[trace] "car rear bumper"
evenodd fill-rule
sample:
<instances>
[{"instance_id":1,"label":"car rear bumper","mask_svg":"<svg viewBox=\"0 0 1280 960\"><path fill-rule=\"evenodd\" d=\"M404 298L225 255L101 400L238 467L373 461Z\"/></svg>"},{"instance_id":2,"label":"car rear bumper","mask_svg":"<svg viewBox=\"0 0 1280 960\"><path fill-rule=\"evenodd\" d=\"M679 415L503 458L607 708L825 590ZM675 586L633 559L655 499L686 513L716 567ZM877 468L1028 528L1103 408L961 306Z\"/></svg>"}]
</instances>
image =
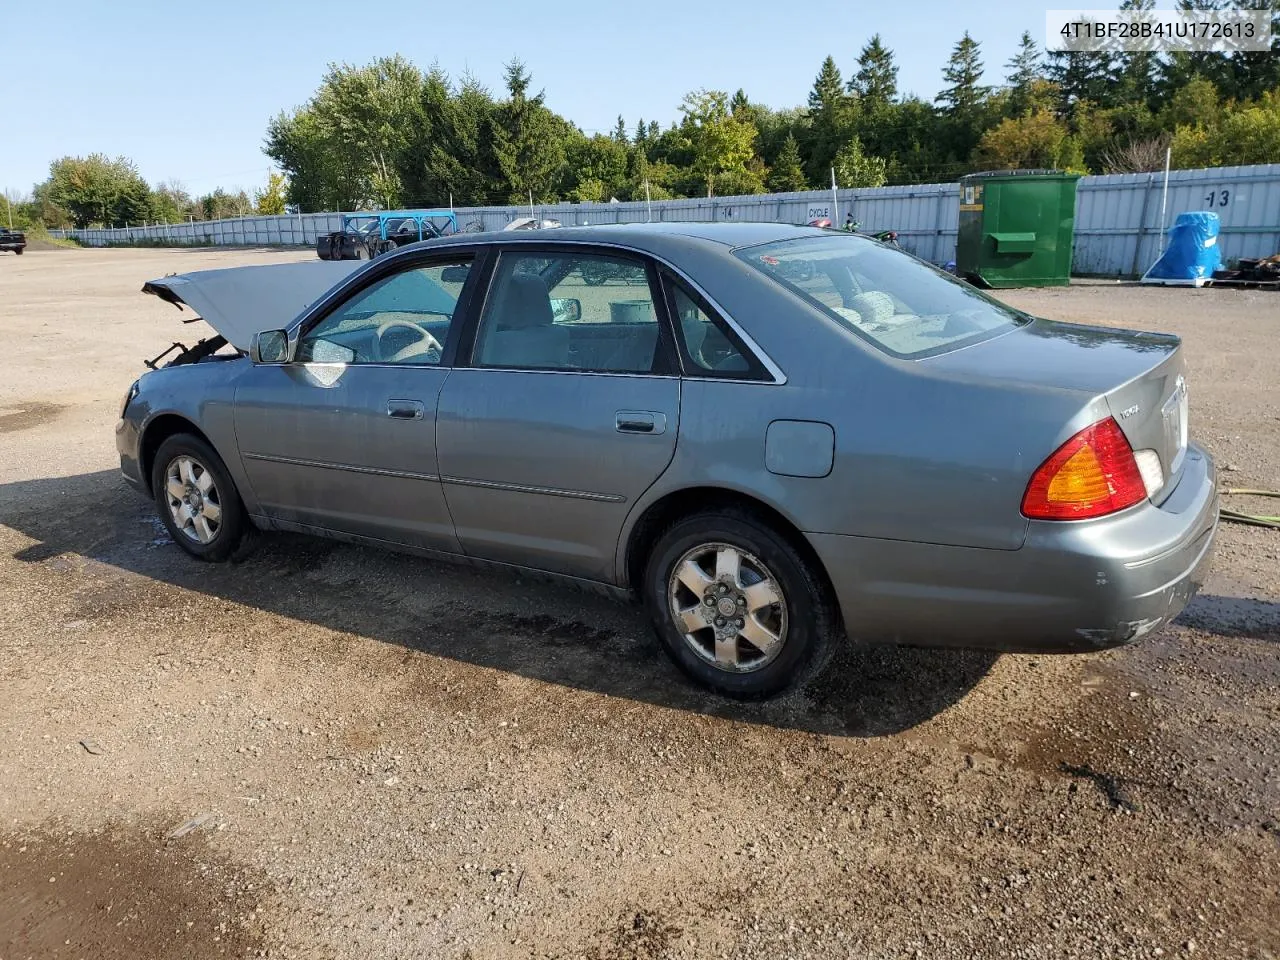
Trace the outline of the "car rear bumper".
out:
<instances>
[{"instance_id":1,"label":"car rear bumper","mask_svg":"<svg viewBox=\"0 0 1280 960\"><path fill-rule=\"evenodd\" d=\"M1088 522L1031 521L1024 545L1019 550L1001 551L821 534L808 534L833 583L848 632L858 638L932 646L961 646L1013 652L1073 652L1097 650L1134 641L1173 620L1202 585L1211 560L1218 517L1218 489L1213 461L1203 449L1190 445L1177 487L1158 507L1148 502L1114 516Z\"/></svg>"}]
</instances>

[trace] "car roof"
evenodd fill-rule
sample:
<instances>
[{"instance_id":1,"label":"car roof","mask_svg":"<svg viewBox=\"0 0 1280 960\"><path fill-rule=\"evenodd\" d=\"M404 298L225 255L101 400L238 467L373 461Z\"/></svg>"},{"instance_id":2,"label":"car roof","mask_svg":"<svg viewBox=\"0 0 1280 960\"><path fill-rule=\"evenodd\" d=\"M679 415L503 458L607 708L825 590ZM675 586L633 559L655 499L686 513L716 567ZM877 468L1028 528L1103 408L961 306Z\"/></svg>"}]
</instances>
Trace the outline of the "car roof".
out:
<instances>
[{"instance_id":1,"label":"car roof","mask_svg":"<svg viewBox=\"0 0 1280 960\"><path fill-rule=\"evenodd\" d=\"M828 235L829 231L805 226L765 222L737 223L684 221L556 227L524 231L492 231L480 233L463 233L421 242L432 246L449 245L457 243L535 243L542 241L616 244L656 254L661 254L691 241L733 248L789 239Z\"/></svg>"}]
</instances>

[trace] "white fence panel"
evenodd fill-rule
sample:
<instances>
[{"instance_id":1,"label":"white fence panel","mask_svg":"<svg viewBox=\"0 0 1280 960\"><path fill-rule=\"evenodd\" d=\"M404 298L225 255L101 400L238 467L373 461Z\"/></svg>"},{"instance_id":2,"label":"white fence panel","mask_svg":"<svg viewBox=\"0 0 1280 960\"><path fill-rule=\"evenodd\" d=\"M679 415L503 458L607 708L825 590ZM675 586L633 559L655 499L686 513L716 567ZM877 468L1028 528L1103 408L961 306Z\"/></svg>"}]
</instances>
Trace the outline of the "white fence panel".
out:
<instances>
[{"instance_id":1,"label":"white fence panel","mask_svg":"<svg viewBox=\"0 0 1280 960\"><path fill-rule=\"evenodd\" d=\"M1159 256L1165 231L1182 211L1209 210L1220 215L1222 225L1220 241L1223 260L1271 255L1280 250L1280 164L1172 171L1162 223L1161 208L1164 180L1162 172L1082 177L1077 190L1073 270L1077 273L1117 276L1139 275ZM833 204L831 191L621 203L564 203L535 206L535 215L577 225L665 221L776 222L802 223L826 215L839 227L850 211L865 232L895 229L904 248L929 261L942 264L955 257L959 194L957 184L927 184L838 191L838 204ZM342 212L326 212L116 228L54 231L55 235L77 237L90 246L150 240L178 244L313 246L319 236L342 229ZM460 227L465 231L500 230L513 220L532 215L528 206L456 209Z\"/></svg>"}]
</instances>

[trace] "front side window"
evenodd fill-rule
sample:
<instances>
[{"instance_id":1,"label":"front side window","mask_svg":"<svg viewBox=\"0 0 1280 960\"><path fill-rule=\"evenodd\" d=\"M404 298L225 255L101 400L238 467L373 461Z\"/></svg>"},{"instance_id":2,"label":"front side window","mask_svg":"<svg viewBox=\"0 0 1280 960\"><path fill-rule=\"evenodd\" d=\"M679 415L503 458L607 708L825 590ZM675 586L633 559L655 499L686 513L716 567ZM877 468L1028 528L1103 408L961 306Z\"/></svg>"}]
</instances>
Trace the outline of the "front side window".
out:
<instances>
[{"instance_id":1,"label":"front side window","mask_svg":"<svg viewBox=\"0 0 1280 960\"><path fill-rule=\"evenodd\" d=\"M458 300L470 269L470 261L456 261L412 268L393 274L358 292L300 338L297 354L299 361L362 364L438 365L452 327Z\"/></svg>"},{"instance_id":2,"label":"front side window","mask_svg":"<svg viewBox=\"0 0 1280 960\"><path fill-rule=\"evenodd\" d=\"M853 332L891 355L904 358L917 358L934 355L1004 333L1028 322L1030 318L906 254L862 237L837 235L775 242L736 250L737 257L815 305Z\"/></svg>"},{"instance_id":3,"label":"front side window","mask_svg":"<svg viewBox=\"0 0 1280 960\"><path fill-rule=\"evenodd\" d=\"M510 251L500 255L478 330L474 356L477 366L543 370L573 370L610 373L659 373L665 357L664 340L646 265L642 261L621 256Z\"/></svg>"}]
</instances>

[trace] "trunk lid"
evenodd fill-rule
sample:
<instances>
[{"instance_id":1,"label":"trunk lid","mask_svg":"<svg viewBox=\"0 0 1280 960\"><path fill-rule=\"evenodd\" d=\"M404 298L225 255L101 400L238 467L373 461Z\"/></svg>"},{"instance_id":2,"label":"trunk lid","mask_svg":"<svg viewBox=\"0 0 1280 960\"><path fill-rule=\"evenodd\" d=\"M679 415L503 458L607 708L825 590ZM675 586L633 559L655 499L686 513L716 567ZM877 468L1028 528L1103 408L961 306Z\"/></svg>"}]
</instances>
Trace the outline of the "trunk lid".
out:
<instances>
[{"instance_id":1,"label":"trunk lid","mask_svg":"<svg viewBox=\"0 0 1280 960\"><path fill-rule=\"evenodd\" d=\"M1084 403L1101 397L1135 451L1152 450L1158 455L1162 477L1158 488L1151 496L1159 504L1173 489L1180 474L1187 444L1187 396L1181 340L1173 335L1082 325L1037 319L1011 333L921 362L947 374L996 379L1029 387L1077 393Z\"/></svg>"}]
</instances>

